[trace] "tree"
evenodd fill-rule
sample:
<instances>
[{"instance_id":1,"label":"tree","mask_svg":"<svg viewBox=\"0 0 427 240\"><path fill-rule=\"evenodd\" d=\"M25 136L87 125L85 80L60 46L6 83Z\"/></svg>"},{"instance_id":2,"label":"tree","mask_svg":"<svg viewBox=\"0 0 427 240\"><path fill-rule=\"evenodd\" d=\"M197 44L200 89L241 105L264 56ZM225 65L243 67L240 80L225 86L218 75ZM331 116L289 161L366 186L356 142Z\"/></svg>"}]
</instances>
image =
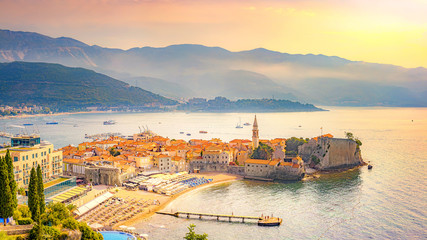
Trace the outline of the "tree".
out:
<instances>
[{"instance_id":1,"label":"tree","mask_svg":"<svg viewBox=\"0 0 427 240\"><path fill-rule=\"evenodd\" d=\"M4 157L0 157L0 209L0 217L4 219L4 224L6 227L6 219L12 216L13 216L13 210L12 195L10 189L9 178L7 168L7 164Z\"/></svg>"},{"instance_id":2,"label":"tree","mask_svg":"<svg viewBox=\"0 0 427 240\"><path fill-rule=\"evenodd\" d=\"M17 197L17 185L15 179L13 162L11 157L10 154L9 150L8 149L5 156L5 160L7 164L7 169L8 173L9 183L11 193L12 201L12 206L15 210L18 204Z\"/></svg>"},{"instance_id":3,"label":"tree","mask_svg":"<svg viewBox=\"0 0 427 240\"><path fill-rule=\"evenodd\" d=\"M184 238L184 239L189 240L207 240L208 234L205 233L201 234L196 234L194 230L195 226L194 224L190 224L189 228L188 226L189 231Z\"/></svg>"},{"instance_id":4,"label":"tree","mask_svg":"<svg viewBox=\"0 0 427 240\"><path fill-rule=\"evenodd\" d=\"M39 222L40 218L40 205L39 201L40 199L38 195L38 192L37 175L35 170L33 166L30 175L30 179L28 189L28 206L30 210L31 214L31 218L36 222Z\"/></svg>"},{"instance_id":5,"label":"tree","mask_svg":"<svg viewBox=\"0 0 427 240\"><path fill-rule=\"evenodd\" d=\"M353 133L349 132L345 132L345 134L346 138L351 140L355 141L359 148L362 144L362 142L356 137L354 137Z\"/></svg>"},{"instance_id":6,"label":"tree","mask_svg":"<svg viewBox=\"0 0 427 240\"><path fill-rule=\"evenodd\" d=\"M253 159L262 159L267 160L271 159L273 151L273 149L269 146L265 144L261 143L259 143L259 145L254 151L251 155L250 158Z\"/></svg>"},{"instance_id":7,"label":"tree","mask_svg":"<svg viewBox=\"0 0 427 240\"><path fill-rule=\"evenodd\" d=\"M286 142L286 153L289 155L297 155L298 153L298 148L299 146L304 144L304 143L308 142L307 139L300 138L294 137L290 137Z\"/></svg>"},{"instance_id":8,"label":"tree","mask_svg":"<svg viewBox=\"0 0 427 240\"><path fill-rule=\"evenodd\" d=\"M37 170L37 194L39 198L40 212L40 214L43 214L45 211L45 197L44 192L43 177L40 165L38 165Z\"/></svg>"}]
</instances>

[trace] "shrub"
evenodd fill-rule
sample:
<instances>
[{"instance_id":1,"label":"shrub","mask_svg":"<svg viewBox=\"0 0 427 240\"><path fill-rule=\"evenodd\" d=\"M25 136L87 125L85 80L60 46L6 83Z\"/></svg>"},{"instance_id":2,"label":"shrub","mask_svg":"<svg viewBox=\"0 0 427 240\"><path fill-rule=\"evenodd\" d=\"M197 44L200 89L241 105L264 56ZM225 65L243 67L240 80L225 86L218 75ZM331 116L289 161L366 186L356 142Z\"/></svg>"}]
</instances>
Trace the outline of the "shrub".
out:
<instances>
[{"instance_id":1,"label":"shrub","mask_svg":"<svg viewBox=\"0 0 427 240\"><path fill-rule=\"evenodd\" d=\"M316 165L320 163L320 159L316 156L313 155L311 158L312 162L314 162Z\"/></svg>"},{"instance_id":2,"label":"shrub","mask_svg":"<svg viewBox=\"0 0 427 240\"><path fill-rule=\"evenodd\" d=\"M70 217L70 213L66 206L62 203L51 203L47 205L47 209L45 214L42 215L42 223L45 225L51 225L55 226L59 225L62 221L63 220L69 217Z\"/></svg>"},{"instance_id":3,"label":"shrub","mask_svg":"<svg viewBox=\"0 0 427 240\"><path fill-rule=\"evenodd\" d=\"M21 213L21 217L24 218L30 218L31 216L31 214L28 206L26 205L19 205L17 208L17 210Z\"/></svg>"},{"instance_id":4,"label":"shrub","mask_svg":"<svg viewBox=\"0 0 427 240\"><path fill-rule=\"evenodd\" d=\"M13 219L18 220L16 219L21 219L22 217L22 215L20 211L16 209L13 211Z\"/></svg>"},{"instance_id":5,"label":"shrub","mask_svg":"<svg viewBox=\"0 0 427 240\"><path fill-rule=\"evenodd\" d=\"M58 238L61 233L60 231L53 227L47 226L42 226L43 232L45 236L44 237L48 239L49 239L50 236L50 239L58 239ZM46 236L47 235L49 236Z\"/></svg>"},{"instance_id":6,"label":"shrub","mask_svg":"<svg viewBox=\"0 0 427 240\"><path fill-rule=\"evenodd\" d=\"M80 222L79 225L79 230L80 230L82 234L81 239L84 240L103 240L103 236L101 234L94 231L84 222Z\"/></svg>"},{"instance_id":7,"label":"shrub","mask_svg":"<svg viewBox=\"0 0 427 240\"><path fill-rule=\"evenodd\" d=\"M66 240L68 238L68 234L64 232L61 232L61 233L58 238L60 240Z\"/></svg>"},{"instance_id":8,"label":"shrub","mask_svg":"<svg viewBox=\"0 0 427 240\"><path fill-rule=\"evenodd\" d=\"M70 217L62 221L62 226L65 228L67 228L71 230L75 230L79 228L79 224L74 218Z\"/></svg>"},{"instance_id":9,"label":"shrub","mask_svg":"<svg viewBox=\"0 0 427 240\"><path fill-rule=\"evenodd\" d=\"M34 221L30 218L22 218L17 220L16 220L19 226L20 225L26 225L34 223L32 222Z\"/></svg>"},{"instance_id":10,"label":"shrub","mask_svg":"<svg viewBox=\"0 0 427 240\"><path fill-rule=\"evenodd\" d=\"M29 235L29 239L33 239L37 240L42 239L42 229L39 225L35 224L37 225L34 225L32 229L30 231Z\"/></svg>"}]
</instances>

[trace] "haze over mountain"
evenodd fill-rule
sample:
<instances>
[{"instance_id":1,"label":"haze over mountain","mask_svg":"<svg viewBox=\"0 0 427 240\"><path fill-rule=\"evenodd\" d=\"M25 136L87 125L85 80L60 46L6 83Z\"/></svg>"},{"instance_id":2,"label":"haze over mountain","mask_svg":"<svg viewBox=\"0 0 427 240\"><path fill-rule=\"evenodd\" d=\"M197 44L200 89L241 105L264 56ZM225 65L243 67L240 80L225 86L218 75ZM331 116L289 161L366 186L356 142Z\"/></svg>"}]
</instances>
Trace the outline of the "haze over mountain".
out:
<instances>
[{"instance_id":1,"label":"haze over mountain","mask_svg":"<svg viewBox=\"0 0 427 240\"><path fill-rule=\"evenodd\" d=\"M123 82L87 69L66 67L58 64L46 63L14 62L10 63L0 63L0 95L1 103L12 106L23 103L27 105L37 105L48 106L57 110L69 110L95 106L102 107L129 106L141 107L148 106L169 105L177 104L176 102L145 90L131 86Z\"/></svg>"},{"instance_id":2,"label":"haze over mountain","mask_svg":"<svg viewBox=\"0 0 427 240\"><path fill-rule=\"evenodd\" d=\"M59 63L68 66L89 68L127 82L150 91L170 97L208 97L223 96L231 99L246 98L272 98L296 100L324 105L363 106L427 106L427 69L421 68L410 69L392 65L350 61L342 58L319 55L305 55L281 53L260 48L248 51L231 52L222 48L186 44L157 48L145 47L126 50L105 48L97 46L91 46L70 38L51 38L37 33L19 32L0 30L0 61L4 62L19 61Z\"/></svg>"}]
</instances>

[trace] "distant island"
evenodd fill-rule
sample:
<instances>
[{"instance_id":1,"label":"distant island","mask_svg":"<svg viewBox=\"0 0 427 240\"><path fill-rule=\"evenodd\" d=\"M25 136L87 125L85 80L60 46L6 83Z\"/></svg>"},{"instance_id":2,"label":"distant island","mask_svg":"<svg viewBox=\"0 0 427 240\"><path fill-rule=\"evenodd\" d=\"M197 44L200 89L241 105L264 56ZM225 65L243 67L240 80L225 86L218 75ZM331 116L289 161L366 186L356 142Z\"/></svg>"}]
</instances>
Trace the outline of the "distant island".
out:
<instances>
[{"instance_id":1,"label":"distant island","mask_svg":"<svg viewBox=\"0 0 427 240\"><path fill-rule=\"evenodd\" d=\"M176 109L185 111L196 112L299 112L322 111L326 111L311 104L305 104L297 102L287 100L273 99L240 99L236 101L232 101L224 97L217 97L214 99L208 100L204 98L194 98L190 99L187 103L181 105Z\"/></svg>"}]
</instances>

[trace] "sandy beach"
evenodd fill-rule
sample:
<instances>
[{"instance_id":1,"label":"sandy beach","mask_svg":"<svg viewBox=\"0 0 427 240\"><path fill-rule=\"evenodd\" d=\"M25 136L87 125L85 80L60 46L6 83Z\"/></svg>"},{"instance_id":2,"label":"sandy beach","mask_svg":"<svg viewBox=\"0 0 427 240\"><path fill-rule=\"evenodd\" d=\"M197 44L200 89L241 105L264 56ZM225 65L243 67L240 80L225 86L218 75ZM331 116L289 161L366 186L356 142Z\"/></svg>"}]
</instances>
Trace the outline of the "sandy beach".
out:
<instances>
[{"instance_id":1,"label":"sandy beach","mask_svg":"<svg viewBox=\"0 0 427 240\"><path fill-rule=\"evenodd\" d=\"M214 185L242 179L241 176L224 173L203 173L199 174L191 174L197 177L202 177L214 179L211 183L188 189L178 194L171 196L167 196L160 194L142 191L132 191L122 190L115 194L119 197L133 197L140 196L146 199L158 199L161 203L158 205L151 205L141 213L132 218L127 221L118 223L112 227L116 229L121 225L132 226L152 216L158 211L163 209L173 201L179 197L187 193L204 188L210 187Z\"/></svg>"}]
</instances>

